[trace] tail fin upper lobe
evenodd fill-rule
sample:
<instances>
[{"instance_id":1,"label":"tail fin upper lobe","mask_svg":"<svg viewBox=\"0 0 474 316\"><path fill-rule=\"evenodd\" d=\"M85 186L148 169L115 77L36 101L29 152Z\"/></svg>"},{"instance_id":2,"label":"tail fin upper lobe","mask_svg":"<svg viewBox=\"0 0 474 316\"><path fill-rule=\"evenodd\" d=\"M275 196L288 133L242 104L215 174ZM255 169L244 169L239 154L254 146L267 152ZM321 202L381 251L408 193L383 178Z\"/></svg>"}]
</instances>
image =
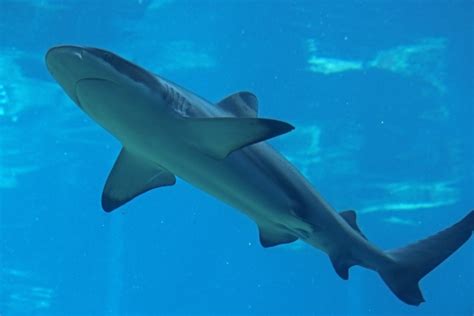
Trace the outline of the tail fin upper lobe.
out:
<instances>
[{"instance_id":1,"label":"tail fin upper lobe","mask_svg":"<svg viewBox=\"0 0 474 316\"><path fill-rule=\"evenodd\" d=\"M471 211L468 215L458 222L450 227L436 234L402 248L387 251L386 254L393 260L394 264L387 267L383 267L378 271L382 278L395 295L404 302L411 305L418 305L424 301L418 282L427 274L440 264L466 242L471 236L474 229L474 211Z\"/></svg>"}]
</instances>

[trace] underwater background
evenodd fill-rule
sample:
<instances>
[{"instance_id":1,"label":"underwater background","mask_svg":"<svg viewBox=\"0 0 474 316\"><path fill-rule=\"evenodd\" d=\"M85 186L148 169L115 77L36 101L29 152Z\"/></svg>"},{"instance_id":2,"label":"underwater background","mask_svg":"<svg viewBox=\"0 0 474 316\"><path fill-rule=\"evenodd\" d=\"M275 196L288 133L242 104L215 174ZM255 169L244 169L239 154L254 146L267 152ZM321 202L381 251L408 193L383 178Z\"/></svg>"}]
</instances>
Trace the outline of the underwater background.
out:
<instances>
[{"instance_id":1,"label":"underwater background","mask_svg":"<svg viewBox=\"0 0 474 316\"><path fill-rule=\"evenodd\" d=\"M49 47L63 43L106 48L215 102L236 91L248 90L259 96L260 116L284 120L296 126L296 130L271 141L337 210L356 209L360 227L373 243L385 249L401 246L427 236L454 223L474 207L474 2L468 0L336 1L244 0L240 1L118 0L96 1L0 0L0 315L161 315L165 314L302 315L474 315L474 244L472 240L420 282L427 302L418 307L404 305L389 290L376 273L355 266L348 282L338 278L325 254L299 242L268 249L260 247L256 225L240 213L179 179L177 185L148 192L109 215L101 210L100 197L105 180L120 149L120 143L81 112L53 80L44 66L44 55Z\"/></svg>"}]
</instances>

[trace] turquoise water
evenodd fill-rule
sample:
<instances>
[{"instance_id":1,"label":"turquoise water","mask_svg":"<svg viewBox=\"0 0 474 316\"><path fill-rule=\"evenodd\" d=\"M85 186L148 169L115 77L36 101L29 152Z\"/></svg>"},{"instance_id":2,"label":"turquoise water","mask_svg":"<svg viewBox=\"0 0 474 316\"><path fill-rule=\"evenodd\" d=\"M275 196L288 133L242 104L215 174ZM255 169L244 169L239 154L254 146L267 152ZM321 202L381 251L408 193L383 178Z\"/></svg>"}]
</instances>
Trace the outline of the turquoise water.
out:
<instances>
[{"instance_id":1,"label":"turquoise water","mask_svg":"<svg viewBox=\"0 0 474 316\"><path fill-rule=\"evenodd\" d=\"M67 44L93 46L111 50L215 102L236 91L248 90L259 96L259 116L289 121L297 129L271 141L337 210L355 209L359 224L370 241L384 249L398 247L441 230L464 216L474 205L474 130L472 126L474 114L474 3L470 1L201 1L143 0L97 1L0 0L0 315L135 315L194 314L231 315L472 315L474 311L474 244L471 240L420 283L427 302L418 307L404 305L386 287L375 272L354 267L348 282L337 277L326 255L300 242L268 249L260 247L256 225L240 213L179 179L177 185L148 192L113 213L102 212L100 200L104 182L120 149L120 143L88 118L61 90L44 66L44 54L52 45Z\"/></svg>"}]
</instances>

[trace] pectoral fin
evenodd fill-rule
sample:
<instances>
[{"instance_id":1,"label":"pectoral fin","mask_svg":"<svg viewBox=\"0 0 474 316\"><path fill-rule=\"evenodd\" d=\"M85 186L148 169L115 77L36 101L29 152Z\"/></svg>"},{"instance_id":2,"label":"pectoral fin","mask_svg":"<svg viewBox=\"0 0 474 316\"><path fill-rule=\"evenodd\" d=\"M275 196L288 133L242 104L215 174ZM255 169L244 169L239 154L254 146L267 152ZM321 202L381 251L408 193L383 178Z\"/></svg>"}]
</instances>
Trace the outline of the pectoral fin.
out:
<instances>
[{"instance_id":1,"label":"pectoral fin","mask_svg":"<svg viewBox=\"0 0 474 316\"><path fill-rule=\"evenodd\" d=\"M106 182L102 196L102 207L106 212L110 212L131 200L141 194L154 188L165 186L169 186L175 184L176 180L175 176L165 169L158 165L140 158L123 148L118 157Z\"/></svg>"},{"instance_id":2,"label":"pectoral fin","mask_svg":"<svg viewBox=\"0 0 474 316\"><path fill-rule=\"evenodd\" d=\"M216 159L222 159L228 156L232 152L246 146L260 142L288 132L295 128L287 123L281 121L269 119L247 118L220 118L201 118L185 119L184 128L185 140L202 152Z\"/></svg>"}]
</instances>

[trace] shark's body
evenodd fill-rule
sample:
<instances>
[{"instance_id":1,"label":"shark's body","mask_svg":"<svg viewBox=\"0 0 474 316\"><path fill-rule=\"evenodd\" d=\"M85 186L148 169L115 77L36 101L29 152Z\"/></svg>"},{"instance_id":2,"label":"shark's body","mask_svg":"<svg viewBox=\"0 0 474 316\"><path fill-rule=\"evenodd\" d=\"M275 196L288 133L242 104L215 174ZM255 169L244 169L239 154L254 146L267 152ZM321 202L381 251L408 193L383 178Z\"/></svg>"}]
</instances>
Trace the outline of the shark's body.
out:
<instances>
[{"instance_id":1,"label":"shark's body","mask_svg":"<svg viewBox=\"0 0 474 316\"><path fill-rule=\"evenodd\" d=\"M371 244L360 231L353 211L338 213L321 197L311 185L284 157L263 141L292 130L293 126L280 121L257 118L257 99L252 93L242 92L230 96L215 105L184 89L135 65L112 53L100 49L69 46L51 48L46 57L47 65L54 78L59 82L69 96L91 117L121 141L123 147L104 188L102 204L105 211L111 211L142 193L154 188L174 184L177 176L247 214L259 227L261 244L266 248L300 239L327 253L338 275L347 280L349 268L356 264L377 271L395 294L406 303L416 305L424 301L417 282L470 238L474 227L474 213L470 212L463 220L442 232L427 239L404 248L383 252Z\"/></svg>"}]
</instances>

